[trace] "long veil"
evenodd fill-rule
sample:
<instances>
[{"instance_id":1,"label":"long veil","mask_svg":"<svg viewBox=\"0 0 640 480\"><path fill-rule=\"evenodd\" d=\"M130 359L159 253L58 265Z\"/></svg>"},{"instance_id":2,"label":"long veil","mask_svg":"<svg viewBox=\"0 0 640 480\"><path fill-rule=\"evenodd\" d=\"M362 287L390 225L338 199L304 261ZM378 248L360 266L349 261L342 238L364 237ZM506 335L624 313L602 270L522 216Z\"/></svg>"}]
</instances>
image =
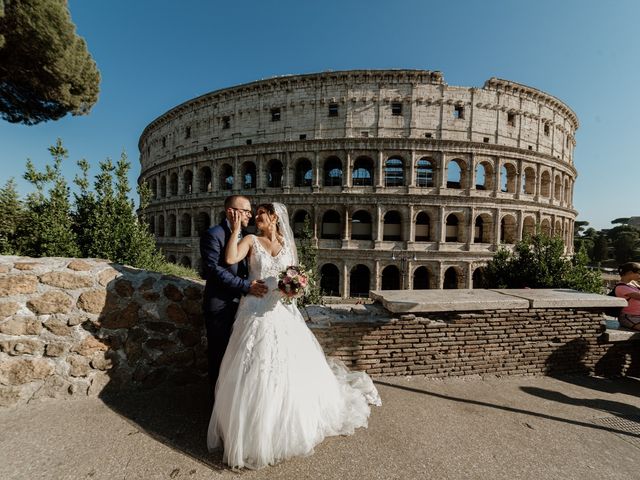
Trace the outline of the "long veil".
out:
<instances>
[{"instance_id":1,"label":"long veil","mask_svg":"<svg viewBox=\"0 0 640 480\"><path fill-rule=\"evenodd\" d=\"M278 216L278 223L280 228L280 232L284 238L286 248L290 249L294 264L294 265L298 265L298 254L293 232L291 228L288 214L286 206L281 203L273 203L275 212Z\"/></svg>"}]
</instances>

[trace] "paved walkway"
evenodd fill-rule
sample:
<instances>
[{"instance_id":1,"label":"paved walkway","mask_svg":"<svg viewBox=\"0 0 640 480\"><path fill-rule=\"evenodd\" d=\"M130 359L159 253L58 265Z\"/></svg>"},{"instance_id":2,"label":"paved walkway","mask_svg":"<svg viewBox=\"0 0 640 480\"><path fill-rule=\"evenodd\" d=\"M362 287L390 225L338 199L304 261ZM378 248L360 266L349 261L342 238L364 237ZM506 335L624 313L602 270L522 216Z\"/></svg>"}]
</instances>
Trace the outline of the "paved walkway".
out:
<instances>
[{"instance_id":1,"label":"paved walkway","mask_svg":"<svg viewBox=\"0 0 640 480\"><path fill-rule=\"evenodd\" d=\"M221 465L220 454L209 455L204 447L208 414L202 385L80 400L42 402L19 408L0 410L0 479L27 479L192 479L360 479L538 479L640 479L640 380L630 379L616 381L577 377L557 379L545 377L472 378L437 380L414 377L393 377L376 381L385 405L373 411L369 428L349 437L330 438L317 447L315 454L258 471L233 472Z\"/></svg>"}]
</instances>

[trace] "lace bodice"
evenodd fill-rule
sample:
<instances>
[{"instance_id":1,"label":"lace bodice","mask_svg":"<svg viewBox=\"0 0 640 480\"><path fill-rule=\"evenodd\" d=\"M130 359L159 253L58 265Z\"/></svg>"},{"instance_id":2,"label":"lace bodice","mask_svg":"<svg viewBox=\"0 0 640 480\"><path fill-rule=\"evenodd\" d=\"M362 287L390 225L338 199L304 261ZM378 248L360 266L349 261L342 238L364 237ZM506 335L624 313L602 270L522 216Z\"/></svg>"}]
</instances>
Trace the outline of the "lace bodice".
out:
<instances>
[{"instance_id":1,"label":"lace bodice","mask_svg":"<svg viewBox=\"0 0 640 480\"><path fill-rule=\"evenodd\" d=\"M288 266L292 265L293 259L290 248L285 243L277 255L273 256L267 252L258 239L254 235L252 248L248 263L249 269L249 280L263 279L269 284L275 280L276 286L278 274L284 270Z\"/></svg>"}]
</instances>

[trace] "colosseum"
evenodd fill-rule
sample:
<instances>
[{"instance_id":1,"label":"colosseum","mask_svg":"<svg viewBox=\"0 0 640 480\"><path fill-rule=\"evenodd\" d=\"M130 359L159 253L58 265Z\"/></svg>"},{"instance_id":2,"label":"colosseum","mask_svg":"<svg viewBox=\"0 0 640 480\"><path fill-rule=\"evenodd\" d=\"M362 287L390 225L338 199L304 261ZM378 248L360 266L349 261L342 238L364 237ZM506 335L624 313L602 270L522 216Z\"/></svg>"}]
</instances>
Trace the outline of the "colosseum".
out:
<instances>
[{"instance_id":1,"label":"colosseum","mask_svg":"<svg viewBox=\"0 0 640 480\"><path fill-rule=\"evenodd\" d=\"M176 106L149 124L140 137L141 182L148 182L153 196L145 212L159 245L170 261L197 268L200 263L198 234L222 218L224 198L230 194L245 194L255 203L278 201L287 205L297 235L309 215L318 253L322 289L327 295L347 297L363 296L374 289L470 288L481 284L483 267L500 245L510 246L536 228L564 239L567 253L572 253L575 212L572 201L576 170L572 162L578 118L567 105L545 92L507 80L491 78L481 88L446 85L441 72L418 70L356 70L276 77L211 92Z\"/></svg>"}]
</instances>

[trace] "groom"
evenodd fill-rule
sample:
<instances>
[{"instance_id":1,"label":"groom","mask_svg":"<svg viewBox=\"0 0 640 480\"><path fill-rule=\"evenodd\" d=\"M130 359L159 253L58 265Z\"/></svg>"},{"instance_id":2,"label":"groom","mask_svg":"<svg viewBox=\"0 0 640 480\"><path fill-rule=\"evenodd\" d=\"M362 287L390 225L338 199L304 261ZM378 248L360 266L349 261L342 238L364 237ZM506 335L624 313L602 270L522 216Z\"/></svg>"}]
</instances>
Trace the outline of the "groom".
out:
<instances>
[{"instance_id":1,"label":"groom","mask_svg":"<svg viewBox=\"0 0 640 480\"><path fill-rule=\"evenodd\" d=\"M242 195L233 195L226 198L224 204L226 218L219 224L207 230L200 239L200 249L203 267L203 272L206 283L203 297L203 308L208 344L208 369L212 400L222 360L230 337L235 316L241 296L249 294L261 297L267 292L267 287L262 280L249 281L246 260L230 266L225 261L225 249L228 241L238 241L237 237L231 240L231 224L233 211L240 213L242 228L246 228L252 215L250 200Z\"/></svg>"}]
</instances>

